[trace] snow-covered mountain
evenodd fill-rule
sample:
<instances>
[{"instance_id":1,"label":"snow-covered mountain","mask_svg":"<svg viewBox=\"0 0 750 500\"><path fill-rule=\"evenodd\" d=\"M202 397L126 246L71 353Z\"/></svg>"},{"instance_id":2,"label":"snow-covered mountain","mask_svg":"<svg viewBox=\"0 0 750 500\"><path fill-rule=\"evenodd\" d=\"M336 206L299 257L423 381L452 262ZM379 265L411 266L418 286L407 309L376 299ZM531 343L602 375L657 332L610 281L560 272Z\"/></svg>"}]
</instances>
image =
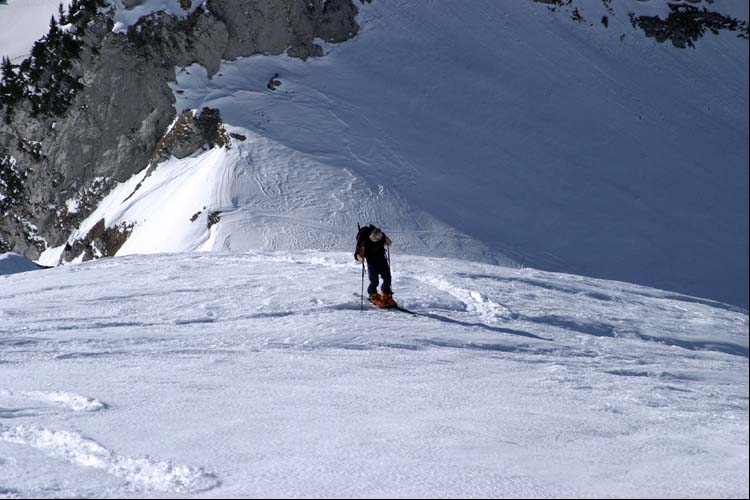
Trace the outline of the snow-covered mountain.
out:
<instances>
[{"instance_id":1,"label":"snow-covered mountain","mask_svg":"<svg viewBox=\"0 0 750 500\"><path fill-rule=\"evenodd\" d=\"M27 19L11 15L25 5L47 19L59 9L44 0L11 0L0 4L0 56L11 56L2 65L0 127L0 497L318 497L745 498L750 487L748 379L748 2L585 0L450 1L340 0L71 0L41 42ZM378 223L394 241L391 255L396 299L414 313L372 309L360 300L363 271L350 254L357 223ZM45 265L73 264L40 271L19 252Z\"/></svg>"},{"instance_id":2,"label":"snow-covered mountain","mask_svg":"<svg viewBox=\"0 0 750 500\"><path fill-rule=\"evenodd\" d=\"M396 239L401 252L526 266L639 283L748 306L748 59L746 2L635 2L591 0L494 2L314 2L291 17L267 1L264 16L249 16L228 0L215 0L207 4L168 2L113 2L106 29L95 28L105 21L92 17L80 65L85 87L64 115L2 130L7 157L29 169L27 185L34 196L12 209L2 232L8 250L22 251L48 265L106 255L165 251L277 249L348 249L357 223L379 222ZM207 139L187 117L206 108L221 111L215 130L226 137L223 148ZM332 36L330 18L342 26Z\"/></svg>"},{"instance_id":3,"label":"snow-covered mountain","mask_svg":"<svg viewBox=\"0 0 750 500\"><path fill-rule=\"evenodd\" d=\"M420 315L372 309L360 313L360 269L347 252L252 252L245 254L200 253L128 256L0 277L0 495L11 498L70 497L447 498L742 498L748 493L748 313L722 304L618 282L435 258L401 257L393 261L396 297Z\"/></svg>"}]
</instances>

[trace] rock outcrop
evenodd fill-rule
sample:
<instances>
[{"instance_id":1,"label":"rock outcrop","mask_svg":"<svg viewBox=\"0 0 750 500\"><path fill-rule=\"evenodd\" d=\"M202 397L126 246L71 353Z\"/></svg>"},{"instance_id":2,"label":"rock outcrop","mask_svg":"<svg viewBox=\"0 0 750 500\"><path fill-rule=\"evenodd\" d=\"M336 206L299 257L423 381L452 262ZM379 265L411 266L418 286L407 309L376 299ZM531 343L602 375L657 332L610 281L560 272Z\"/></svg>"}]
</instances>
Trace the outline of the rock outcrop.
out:
<instances>
[{"instance_id":1,"label":"rock outcrop","mask_svg":"<svg viewBox=\"0 0 750 500\"><path fill-rule=\"evenodd\" d=\"M94 210L97 202L117 182L122 182L151 163L171 155L190 155L190 148L199 148L211 133L212 110L204 111L196 118L182 117L182 140L166 135L176 116L175 99L168 83L175 80L175 68L199 62L213 76L223 60L256 54L288 54L293 57L308 58L322 55L322 48L314 42L317 38L334 43L354 37L358 29L355 19L358 10L353 0L211 0L182 19L160 11L142 18L124 33L114 32L113 12L100 0L75 0L66 16L33 48L31 57L19 67L4 63L5 78L0 89L0 182L11 186L0 201L0 251L16 251L36 259L45 248L65 244L71 230ZM124 4L130 9L143 2L130 0ZM207 142L220 143L220 134Z\"/></svg>"}]
</instances>

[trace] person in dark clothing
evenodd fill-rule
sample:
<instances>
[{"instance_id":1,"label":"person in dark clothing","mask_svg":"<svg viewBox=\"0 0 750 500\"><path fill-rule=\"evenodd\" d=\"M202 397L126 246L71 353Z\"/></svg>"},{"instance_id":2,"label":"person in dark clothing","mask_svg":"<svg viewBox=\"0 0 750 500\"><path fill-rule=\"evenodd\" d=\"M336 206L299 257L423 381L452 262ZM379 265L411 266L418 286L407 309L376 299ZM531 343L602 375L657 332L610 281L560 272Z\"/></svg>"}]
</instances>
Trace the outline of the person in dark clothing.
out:
<instances>
[{"instance_id":1,"label":"person in dark clothing","mask_svg":"<svg viewBox=\"0 0 750 500\"><path fill-rule=\"evenodd\" d=\"M369 279L368 294L372 303L379 306L392 306L397 305L392 296L390 267L386 255L386 247L390 247L392 242L379 228L371 224L360 229L357 235L357 244L354 254L356 260L363 263L367 262L368 275ZM376 293L381 276L383 281L381 288L381 294Z\"/></svg>"}]
</instances>

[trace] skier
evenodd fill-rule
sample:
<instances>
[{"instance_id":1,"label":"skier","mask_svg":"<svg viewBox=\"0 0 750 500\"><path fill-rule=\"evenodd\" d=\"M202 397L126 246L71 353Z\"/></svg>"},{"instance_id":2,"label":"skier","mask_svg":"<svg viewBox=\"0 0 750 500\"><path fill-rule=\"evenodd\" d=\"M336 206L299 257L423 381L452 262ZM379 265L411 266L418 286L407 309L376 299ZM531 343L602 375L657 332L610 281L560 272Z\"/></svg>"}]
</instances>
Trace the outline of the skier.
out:
<instances>
[{"instance_id":1,"label":"skier","mask_svg":"<svg viewBox=\"0 0 750 500\"><path fill-rule=\"evenodd\" d=\"M354 258L363 264L366 260L369 280L368 292L370 300L374 305L381 307L393 307L397 305L392 296L390 267L386 255L386 246L390 248L392 242L379 228L371 224L361 228L357 234L357 243L354 254ZM377 293L380 276L383 281L381 288L382 294Z\"/></svg>"}]
</instances>

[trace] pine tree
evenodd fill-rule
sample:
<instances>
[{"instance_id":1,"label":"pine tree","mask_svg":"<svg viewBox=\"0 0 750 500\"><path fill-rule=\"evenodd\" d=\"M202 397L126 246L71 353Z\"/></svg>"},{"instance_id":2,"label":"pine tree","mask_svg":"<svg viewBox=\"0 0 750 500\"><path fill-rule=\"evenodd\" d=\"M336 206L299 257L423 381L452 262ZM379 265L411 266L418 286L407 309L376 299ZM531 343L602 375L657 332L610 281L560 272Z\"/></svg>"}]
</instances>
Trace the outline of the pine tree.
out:
<instances>
[{"instance_id":1,"label":"pine tree","mask_svg":"<svg viewBox=\"0 0 750 500\"><path fill-rule=\"evenodd\" d=\"M9 58L6 56L2 58L2 62L0 65L0 69L1 67L0 73L2 73L2 75L10 75L13 71L13 65Z\"/></svg>"},{"instance_id":2,"label":"pine tree","mask_svg":"<svg viewBox=\"0 0 750 500\"><path fill-rule=\"evenodd\" d=\"M2 78L0 81L0 103L4 104L10 107L18 101L23 96L23 86L21 76L15 72L16 66L12 64L12 63L8 57L4 57L1 66Z\"/></svg>"},{"instance_id":3,"label":"pine tree","mask_svg":"<svg viewBox=\"0 0 750 500\"><path fill-rule=\"evenodd\" d=\"M67 19L65 15L64 8L63 4L61 2L58 7L59 23L61 25L67 24Z\"/></svg>"},{"instance_id":4,"label":"pine tree","mask_svg":"<svg viewBox=\"0 0 750 500\"><path fill-rule=\"evenodd\" d=\"M53 41L56 39L59 34L58 24L53 14L50 19L49 30L47 35L47 39Z\"/></svg>"}]
</instances>

